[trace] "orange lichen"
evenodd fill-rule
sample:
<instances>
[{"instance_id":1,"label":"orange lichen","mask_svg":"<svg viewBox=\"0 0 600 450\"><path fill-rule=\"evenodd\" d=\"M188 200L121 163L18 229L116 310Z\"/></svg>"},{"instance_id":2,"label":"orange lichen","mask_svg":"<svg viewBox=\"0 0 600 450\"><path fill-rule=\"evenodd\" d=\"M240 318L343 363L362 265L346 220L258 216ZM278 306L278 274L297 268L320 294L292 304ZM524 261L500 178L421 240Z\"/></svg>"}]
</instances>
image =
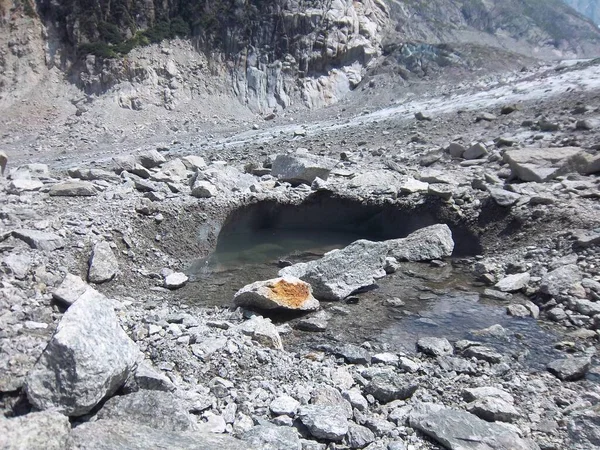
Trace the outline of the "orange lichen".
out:
<instances>
[{"instance_id":1,"label":"orange lichen","mask_svg":"<svg viewBox=\"0 0 600 450\"><path fill-rule=\"evenodd\" d=\"M280 280L270 287L273 294L271 298L281 304L283 304L290 308L300 308L307 301L310 296L310 290L308 285L303 283L291 283L284 280Z\"/></svg>"}]
</instances>

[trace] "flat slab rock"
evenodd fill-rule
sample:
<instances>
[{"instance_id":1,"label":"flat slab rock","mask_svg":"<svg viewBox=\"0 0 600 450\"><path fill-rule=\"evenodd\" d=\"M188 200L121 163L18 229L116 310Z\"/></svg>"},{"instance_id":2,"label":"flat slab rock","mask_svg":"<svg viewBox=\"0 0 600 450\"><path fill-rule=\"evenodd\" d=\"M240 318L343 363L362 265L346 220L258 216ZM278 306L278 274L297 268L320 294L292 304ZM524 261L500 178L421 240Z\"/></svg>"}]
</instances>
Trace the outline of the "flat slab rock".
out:
<instances>
[{"instance_id":1,"label":"flat slab rock","mask_svg":"<svg viewBox=\"0 0 600 450\"><path fill-rule=\"evenodd\" d=\"M115 313L109 303L92 296L84 295L71 306L63 316L54 335L42 355L26 378L25 390L30 403L40 410L56 408L68 416L78 416L88 413L105 397L112 394L121 387L135 368L140 354L137 346L122 329Z\"/></svg>"},{"instance_id":2,"label":"flat slab rock","mask_svg":"<svg viewBox=\"0 0 600 450\"><path fill-rule=\"evenodd\" d=\"M337 161L329 158L317 156L302 152L288 155L282 154L277 156L273 162L272 167L272 175L283 181L296 185L304 183L310 185L317 177L323 180L327 180L330 172L336 166Z\"/></svg>"},{"instance_id":3,"label":"flat slab rock","mask_svg":"<svg viewBox=\"0 0 600 450\"><path fill-rule=\"evenodd\" d=\"M49 191L49 196L96 196L98 193L93 184L85 181L68 181L53 185Z\"/></svg>"},{"instance_id":4,"label":"flat slab rock","mask_svg":"<svg viewBox=\"0 0 600 450\"><path fill-rule=\"evenodd\" d=\"M34 230L22 229L13 231L13 236L27 243L31 248L46 251L53 251L64 247L64 240L59 236L55 234Z\"/></svg>"},{"instance_id":5,"label":"flat slab rock","mask_svg":"<svg viewBox=\"0 0 600 450\"><path fill-rule=\"evenodd\" d=\"M245 286L234 295L234 302L235 306L245 306L268 310L273 309L280 309L310 311L317 310L320 306L318 300L313 297L311 285L295 277L287 276L264 281L259 281Z\"/></svg>"},{"instance_id":6,"label":"flat slab rock","mask_svg":"<svg viewBox=\"0 0 600 450\"><path fill-rule=\"evenodd\" d=\"M341 441L348 432L349 428L349 424L343 409L335 406L312 405L308 405L299 409L297 415L302 423L307 427L311 435L319 439L323 439L333 441Z\"/></svg>"},{"instance_id":7,"label":"flat slab rock","mask_svg":"<svg viewBox=\"0 0 600 450\"><path fill-rule=\"evenodd\" d=\"M223 434L207 433L191 431L169 431L122 420L109 420L105 419L94 422L87 422L76 427L69 436L66 448L68 450L141 450L158 449L181 450L212 450L217 449L240 450L260 450L249 442L245 442Z\"/></svg>"},{"instance_id":8,"label":"flat slab rock","mask_svg":"<svg viewBox=\"0 0 600 450\"><path fill-rule=\"evenodd\" d=\"M468 412L444 407L440 405L424 403L416 406L409 415L409 423L411 427L419 430L449 450L539 450L539 446L531 441L520 437L517 433L502 425L487 422Z\"/></svg>"},{"instance_id":9,"label":"flat slab rock","mask_svg":"<svg viewBox=\"0 0 600 450\"><path fill-rule=\"evenodd\" d=\"M566 381L575 381L584 378L591 366L591 361L589 357L579 357L575 358L572 357L568 358L551 361L547 366L548 371L561 380Z\"/></svg>"}]
</instances>

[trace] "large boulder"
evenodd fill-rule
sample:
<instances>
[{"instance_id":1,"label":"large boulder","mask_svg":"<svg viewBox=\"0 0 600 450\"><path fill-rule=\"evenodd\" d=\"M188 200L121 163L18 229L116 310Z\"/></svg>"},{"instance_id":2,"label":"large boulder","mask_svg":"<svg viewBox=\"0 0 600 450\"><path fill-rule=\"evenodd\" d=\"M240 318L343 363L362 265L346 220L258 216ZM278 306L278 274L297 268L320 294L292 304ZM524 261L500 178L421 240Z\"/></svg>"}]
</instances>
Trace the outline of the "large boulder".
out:
<instances>
[{"instance_id":1,"label":"large boulder","mask_svg":"<svg viewBox=\"0 0 600 450\"><path fill-rule=\"evenodd\" d=\"M540 283L540 291L555 298L560 300L569 296L572 291L579 291L583 289L581 285L582 275L578 266L574 264L567 264L545 274Z\"/></svg>"},{"instance_id":2,"label":"large boulder","mask_svg":"<svg viewBox=\"0 0 600 450\"><path fill-rule=\"evenodd\" d=\"M136 345L126 334L121 327L114 311L109 303L93 296L82 295L66 312L59 323L55 333L39 360L27 375L25 389L30 403L39 409L43 410L55 407L69 416L78 416L88 413L103 399L119 389L135 369L140 354Z\"/></svg>"},{"instance_id":3,"label":"large boulder","mask_svg":"<svg viewBox=\"0 0 600 450\"><path fill-rule=\"evenodd\" d=\"M43 411L41 412L34 412L27 415L9 419L0 417L0 448L4 450L64 450L71 427L68 417L55 411Z\"/></svg>"},{"instance_id":4,"label":"large boulder","mask_svg":"<svg viewBox=\"0 0 600 450\"><path fill-rule=\"evenodd\" d=\"M424 261L436 259L451 255L454 245L451 232L447 225L438 224L415 231L406 238L377 242L365 240L359 240L340 250L335 250L328 253L321 259L305 263L300 263L283 269L278 272L281 277L291 276L299 278L312 285L315 298L326 300L340 300L358 290L374 285L376 280L385 276L385 257L391 257L404 261Z\"/></svg>"},{"instance_id":5,"label":"large boulder","mask_svg":"<svg viewBox=\"0 0 600 450\"><path fill-rule=\"evenodd\" d=\"M523 181L543 182L548 181L566 173L575 172L586 174L592 173L600 169L592 156L581 149L576 147L553 147L549 148L528 148L511 150L504 152L504 159L510 166L513 176Z\"/></svg>"},{"instance_id":6,"label":"large boulder","mask_svg":"<svg viewBox=\"0 0 600 450\"><path fill-rule=\"evenodd\" d=\"M111 420L105 419L79 425L71 432L66 446L66 450L139 450L158 449L181 450L212 450L217 449L240 450L250 450L259 448L248 442L244 442L223 434L207 433L192 431L171 431L123 420Z\"/></svg>"},{"instance_id":7,"label":"large boulder","mask_svg":"<svg viewBox=\"0 0 600 450\"><path fill-rule=\"evenodd\" d=\"M340 300L360 289L374 285L376 280L386 275L384 269L386 248L384 243L373 242L365 240L359 240L340 250L335 250L328 253L321 259L305 263L299 263L285 268L279 271L280 277L297 277L313 286L313 293L316 298L324 300Z\"/></svg>"},{"instance_id":8,"label":"large boulder","mask_svg":"<svg viewBox=\"0 0 600 450\"><path fill-rule=\"evenodd\" d=\"M439 404L418 404L409 415L409 422L410 426L422 432L449 450L539 450L538 445L529 440L521 438L516 432L502 425L487 422L468 412L444 407Z\"/></svg>"},{"instance_id":9,"label":"large boulder","mask_svg":"<svg viewBox=\"0 0 600 450\"><path fill-rule=\"evenodd\" d=\"M349 424L343 409L336 406L312 405L308 405L302 407L298 412L298 416L303 425L307 427L311 435L319 439L323 439L333 441L341 441L348 432L349 428Z\"/></svg>"},{"instance_id":10,"label":"large boulder","mask_svg":"<svg viewBox=\"0 0 600 450\"><path fill-rule=\"evenodd\" d=\"M245 286L234 295L234 304L237 306L245 306L268 310L271 309L282 309L308 311L319 309L319 301L313 297L311 285L295 277L284 277L263 281L259 281Z\"/></svg>"},{"instance_id":11,"label":"large boulder","mask_svg":"<svg viewBox=\"0 0 600 450\"><path fill-rule=\"evenodd\" d=\"M272 167L272 175L283 181L296 185L304 183L310 185L317 177L323 180L327 180L330 172L338 162L332 159L324 157L319 157L308 153L298 152L297 153L288 155L284 154L278 155L273 162Z\"/></svg>"}]
</instances>

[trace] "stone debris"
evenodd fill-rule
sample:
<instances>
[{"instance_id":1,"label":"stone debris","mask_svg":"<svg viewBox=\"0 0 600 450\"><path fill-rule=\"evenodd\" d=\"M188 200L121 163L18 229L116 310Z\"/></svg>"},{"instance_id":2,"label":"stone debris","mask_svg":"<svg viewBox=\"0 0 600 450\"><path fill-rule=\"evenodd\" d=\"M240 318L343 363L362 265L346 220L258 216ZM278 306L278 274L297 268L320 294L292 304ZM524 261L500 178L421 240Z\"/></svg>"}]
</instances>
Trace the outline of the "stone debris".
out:
<instances>
[{"instance_id":1,"label":"stone debris","mask_svg":"<svg viewBox=\"0 0 600 450\"><path fill-rule=\"evenodd\" d=\"M107 241L101 241L94 245L89 262L88 281L98 284L112 280L116 275L118 271L118 262L114 254L110 245Z\"/></svg>"}]
</instances>

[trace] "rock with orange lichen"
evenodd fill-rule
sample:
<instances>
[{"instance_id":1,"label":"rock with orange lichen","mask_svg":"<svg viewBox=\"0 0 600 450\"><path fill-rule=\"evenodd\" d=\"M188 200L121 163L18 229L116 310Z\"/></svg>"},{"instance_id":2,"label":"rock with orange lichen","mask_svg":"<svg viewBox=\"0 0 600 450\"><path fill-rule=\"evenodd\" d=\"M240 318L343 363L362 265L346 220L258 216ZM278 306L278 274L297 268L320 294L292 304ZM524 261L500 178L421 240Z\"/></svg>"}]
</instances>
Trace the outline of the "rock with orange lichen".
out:
<instances>
[{"instance_id":1,"label":"rock with orange lichen","mask_svg":"<svg viewBox=\"0 0 600 450\"><path fill-rule=\"evenodd\" d=\"M234 297L234 305L239 306L252 307L265 310L278 309L309 311L317 310L320 306L318 300L313 297L311 285L297 278L290 276L263 281L259 281L248 285L239 290Z\"/></svg>"}]
</instances>

